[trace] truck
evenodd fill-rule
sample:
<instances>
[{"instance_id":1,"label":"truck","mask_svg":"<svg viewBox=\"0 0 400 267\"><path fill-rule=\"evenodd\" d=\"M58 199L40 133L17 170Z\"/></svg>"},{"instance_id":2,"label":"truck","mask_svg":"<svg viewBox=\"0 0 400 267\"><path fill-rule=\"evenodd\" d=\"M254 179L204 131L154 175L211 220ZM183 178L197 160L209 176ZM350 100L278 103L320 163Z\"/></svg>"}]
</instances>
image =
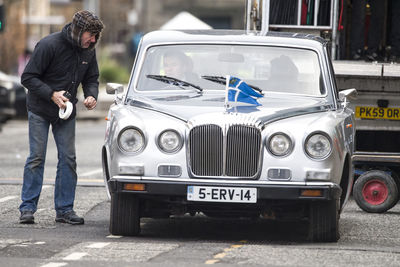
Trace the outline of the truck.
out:
<instances>
[{"instance_id":1,"label":"truck","mask_svg":"<svg viewBox=\"0 0 400 267\"><path fill-rule=\"evenodd\" d=\"M357 98L351 101L350 106L355 111L356 125L356 141L355 152L352 158L355 174L355 182L353 188L353 197L360 208L367 212L382 213L393 207L399 200L400 181L399 177L400 171L400 127L399 123L400 117L400 97L399 93L400 77L400 65L395 64L372 62L373 63L349 61L333 61L338 87L343 88L356 87L358 93Z\"/></svg>"}]
</instances>

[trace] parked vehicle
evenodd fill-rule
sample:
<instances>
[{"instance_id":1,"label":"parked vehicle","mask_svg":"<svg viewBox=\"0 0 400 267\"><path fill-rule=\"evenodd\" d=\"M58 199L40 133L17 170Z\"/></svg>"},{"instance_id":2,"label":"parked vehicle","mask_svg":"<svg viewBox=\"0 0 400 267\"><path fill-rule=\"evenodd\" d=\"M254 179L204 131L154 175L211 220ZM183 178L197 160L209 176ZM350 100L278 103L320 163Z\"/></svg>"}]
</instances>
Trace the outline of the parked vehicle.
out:
<instances>
[{"instance_id":1,"label":"parked vehicle","mask_svg":"<svg viewBox=\"0 0 400 267\"><path fill-rule=\"evenodd\" d=\"M3 123L15 116L22 116L26 115L26 103L25 105L26 97L26 92L24 87L20 84L19 77L15 76L8 75L0 71L0 123Z\"/></svg>"},{"instance_id":2,"label":"parked vehicle","mask_svg":"<svg viewBox=\"0 0 400 267\"><path fill-rule=\"evenodd\" d=\"M356 149L353 157L356 179L353 189L353 196L360 208L367 212L380 213L387 211L399 201L400 179L400 145L398 141L400 137L400 128L399 124L400 116L399 76L400 66L397 64L346 62L335 62L338 85L343 88L356 87L359 92L357 99L351 102L350 107L355 111L356 123Z\"/></svg>"},{"instance_id":3,"label":"parked vehicle","mask_svg":"<svg viewBox=\"0 0 400 267\"><path fill-rule=\"evenodd\" d=\"M265 36L249 35L242 31L159 31L146 34L143 38L134 66L126 95L122 96L123 85L108 83L106 92L116 94L115 104L109 110L105 141L102 151L103 168L107 189L111 196L110 233L117 235L139 235L141 217L156 218L188 213L192 215L201 212L208 216L251 217L256 218L262 216L279 219L309 219L309 239L315 241L337 241L339 237L339 216L349 196L353 179L351 160L354 147L354 114L347 106L347 97L355 93L354 88L338 93L325 39L300 34L270 33ZM257 99L259 105L232 106L225 100L232 81L225 76L231 75L244 82L264 96ZM180 64L184 64L185 76L171 75L167 58L178 54L183 57Z\"/></svg>"}]
</instances>

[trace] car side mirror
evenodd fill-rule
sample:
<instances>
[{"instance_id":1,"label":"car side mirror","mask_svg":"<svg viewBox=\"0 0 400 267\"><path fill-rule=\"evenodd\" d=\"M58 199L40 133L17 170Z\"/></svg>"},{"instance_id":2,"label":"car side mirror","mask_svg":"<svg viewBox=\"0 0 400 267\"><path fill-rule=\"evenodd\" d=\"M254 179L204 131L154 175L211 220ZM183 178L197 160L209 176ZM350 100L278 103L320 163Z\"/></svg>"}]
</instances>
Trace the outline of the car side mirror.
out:
<instances>
[{"instance_id":1,"label":"car side mirror","mask_svg":"<svg viewBox=\"0 0 400 267\"><path fill-rule=\"evenodd\" d=\"M343 102L343 106L346 107L347 107L348 103L347 99L353 99L353 100L357 98L357 90L354 88L350 88L352 89L346 89L339 92L339 101Z\"/></svg>"},{"instance_id":2,"label":"car side mirror","mask_svg":"<svg viewBox=\"0 0 400 267\"><path fill-rule=\"evenodd\" d=\"M106 90L107 94L114 94L123 93L124 89L123 85L122 84L114 83L107 83L106 86Z\"/></svg>"},{"instance_id":3,"label":"car side mirror","mask_svg":"<svg viewBox=\"0 0 400 267\"><path fill-rule=\"evenodd\" d=\"M346 99L353 99L353 100L357 98L357 90L354 88L350 89L346 89L339 92L339 100L342 101L346 101Z\"/></svg>"},{"instance_id":4,"label":"car side mirror","mask_svg":"<svg viewBox=\"0 0 400 267\"><path fill-rule=\"evenodd\" d=\"M122 84L114 83L107 83L106 86L106 90L107 94L115 94L115 103L118 104L122 102L123 96L119 96L118 94L120 94L124 92L124 87Z\"/></svg>"}]
</instances>

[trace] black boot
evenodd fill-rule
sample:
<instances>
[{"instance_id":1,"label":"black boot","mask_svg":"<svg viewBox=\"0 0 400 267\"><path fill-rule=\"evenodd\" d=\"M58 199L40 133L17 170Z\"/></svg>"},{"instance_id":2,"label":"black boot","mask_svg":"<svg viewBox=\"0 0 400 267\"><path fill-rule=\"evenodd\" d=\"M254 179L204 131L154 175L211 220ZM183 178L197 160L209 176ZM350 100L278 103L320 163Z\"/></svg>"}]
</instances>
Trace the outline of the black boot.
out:
<instances>
[{"instance_id":1,"label":"black boot","mask_svg":"<svg viewBox=\"0 0 400 267\"><path fill-rule=\"evenodd\" d=\"M34 219L33 212L29 210L25 210L27 211L22 211L21 214L19 221L22 224L32 224L34 223Z\"/></svg>"},{"instance_id":2,"label":"black boot","mask_svg":"<svg viewBox=\"0 0 400 267\"><path fill-rule=\"evenodd\" d=\"M78 216L74 211L69 211L63 214L58 214L56 217L55 221L57 222L66 223L74 225L84 224L84 220L83 218Z\"/></svg>"}]
</instances>

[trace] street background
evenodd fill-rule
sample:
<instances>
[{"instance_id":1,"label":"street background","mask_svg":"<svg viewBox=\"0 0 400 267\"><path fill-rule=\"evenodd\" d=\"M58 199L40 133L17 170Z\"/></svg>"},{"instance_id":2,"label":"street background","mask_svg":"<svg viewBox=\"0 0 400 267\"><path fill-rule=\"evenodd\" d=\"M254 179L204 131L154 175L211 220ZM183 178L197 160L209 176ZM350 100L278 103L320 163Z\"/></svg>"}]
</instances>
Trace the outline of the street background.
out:
<instances>
[{"instance_id":1,"label":"street background","mask_svg":"<svg viewBox=\"0 0 400 267\"><path fill-rule=\"evenodd\" d=\"M106 26L97 50L102 85L97 110L88 112L79 106L76 139L78 183L74 210L85 218L85 225L75 226L54 223L53 185L56 171L57 155L53 137L50 132L44 176L45 180L34 225L22 225L18 223L21 185L25 160L28 155L28 127L24 115L7 121L0 132L0 266L44 266L48 267L69 266L202 266L207 265L230 266L400 266L400 205L383 214L371 214L363 212L351 198L340 219L341 238L338 243L311 243L304 241L307 224L303 222L276 222L263 219L256 220L236 219L212 219L198 213L194 218L187 216L164 219L142 219L142 234L137 237L111 236L108 231L110 204L103 182L101 160L101 149L103 142L108 108L114 97L104 94L104 82L127 83L138 44L143 33L162 28L183 12L215 29L244 29L245 0L114 0L0 0L0 71L14 76L17 81L37 41L49 34L60 30L63 25L71 20L74 13L82 9L88 9L98 14ZM338 49L335 59L351 59L349 38L351 30L352 1L339 1L341 25L332 25L333 17L328 18L328 25L292 25L299 31L319 35L330 40L334 32L338 34L334 48ZM357 87L366 90L368 86L382 90L387 87L397 93L400 74L393 75L392 81L383 76L383 70L398 69L399 65L393 62L384 67L374 63L365 63L361 57L362 64L350 65L344 69L339 85L349 81L348 74L357 76L357 81L345 88ZM391 10L388 6L390 0L385 2L383 37L379 52L380 60L388 62L390 47L389 31ZM377 69L376 81L371 81L371 70ZM372 10L367 10L365 22L369 22ZM291 30L281 25L274 30ZM359 76L366 77L365 83L360 82ZM285 1L296 5L298 1ZM368 69L361 74L355 72ZM380 85L389 81L389 85Z\"/></svg>"}]
</instances>

